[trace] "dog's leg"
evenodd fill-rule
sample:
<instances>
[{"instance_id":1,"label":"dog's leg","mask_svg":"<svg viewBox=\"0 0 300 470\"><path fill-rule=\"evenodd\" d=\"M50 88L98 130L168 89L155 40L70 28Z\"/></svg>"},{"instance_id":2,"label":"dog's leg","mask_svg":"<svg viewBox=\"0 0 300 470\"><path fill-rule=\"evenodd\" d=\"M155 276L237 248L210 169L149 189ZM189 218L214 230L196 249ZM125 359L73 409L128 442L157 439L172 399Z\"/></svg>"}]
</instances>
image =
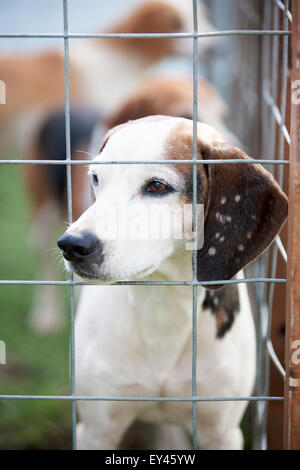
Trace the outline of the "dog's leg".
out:
<instances>
[{"instance_id":1,"label":"dog's leg","mask_svg":"<svg viewBox=\"0 0 300 470\"><path fill-rule=\"evenodd\" d=\"M118 449L120 443L125 433L136 417L136 412L135 407L130 404L129 405L123 402L81 402L78 406L80 415L82 420L77 426L77 447L81 450L99 450Z\"/></svg>"},{"instance_id":2,"label":"dog's leg","mask_svg":"<svg viewBox=\"0 0 300 470\"><path fill-rule=\"evenodd\" d=\"M42 280L55 280L57 277L57 270L49 247L54 247L55 231L59 218L59 209L55 201L49 201L38 208L35 215L30 235L30 242L34 247L38 260L38 278ZM29 325L36 331L42 333L50 332L60 330L63 324L63 309L61 291L59 287L51 285L42 285L35 288L32 310L29 315Z\"/></svg>"},{"instance_id":3,"label":"dog's leg","mask_svg":"<svg viewBox=\"0 0 300 470\"><path fill-rule=\"evenodd\" d=\"M204 450L243 450L243 437L241 429L237 427L231 429L229 428L221 430L220 428L212 428L204 430L203 427L199 426L199 431L198 435L199 443L200 448Z\"/></svg>"},{"instance_id":4,"label":"dog's leg","mask_svg":"<svg viewBox=\"0 0 300 470\"><path fill-rule=\"evenodd\" d=\"M240 428L240 422L246 407L246 402L241 401L233 403L228 402L210 403L202 403L197 405L197 437L199 449L204 450L243 450L244 440L242 432ZM189 430L192 435L192 424L190 421L189 426Z\"/></svg>"},{"instance_id":5,"label":"dog's leg","mask_svg":"<svg viewBox=\"0 0 300 470\"><path fill-rule=\"evenodd\" d=\"M172 425L161 425L157 426L155 440L155 450L192 450L191 440L189 438L188 432L182 426Z\"/></svg>"}]
</instances>

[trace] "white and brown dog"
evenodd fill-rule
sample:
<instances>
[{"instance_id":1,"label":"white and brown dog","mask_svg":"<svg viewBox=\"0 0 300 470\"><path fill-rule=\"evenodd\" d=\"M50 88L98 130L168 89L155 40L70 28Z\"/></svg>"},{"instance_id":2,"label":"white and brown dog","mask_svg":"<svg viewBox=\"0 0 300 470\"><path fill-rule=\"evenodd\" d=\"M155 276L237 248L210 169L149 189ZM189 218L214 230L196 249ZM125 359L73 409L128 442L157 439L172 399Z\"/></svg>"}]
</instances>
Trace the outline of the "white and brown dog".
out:
<instances>
[{"instance_id":1,"label":"white and brown dog","mask_svg":"<svg viewBox=\"0 0 300 470\"><path fill-rule=\"evenodd\" d=\"M90 172L96 202L71 226L58 242L66 260L67 268L85 279L102 285L84 286L81 296L76 321L76 393L81 396L122 397L192 397L192 285L108 285L120 280L175 281L189 281L193 280L191 251L187 251L185 241L176 235L182 220L178 214L173 219L173 239L108 239L105 224L100 215L102 206L126 202L128 208L138 202L146 213L151 205L164 208L174 215L174 207L183 207L192 200L192 166L188 164L91 164ZM281 227L287 215L287 199L273 178L260 164L223 164L198 164L198 203L204 205L204 245L198 252L197 276L200 282L230 279L268 247ZM213 291L198 287L197 336L197 396L202 397L226 397L251 395L255 374L255 333L245 283ZM81 401L79 405L78 448L107 449L117 448L124 433L135 419L158 423L176 424L192 430L192 407L190 402L116 401ZM162 116L151 116L116 127L106 137L96 161L158 161L192 159L192 120ZM242 401L197 403L199 446L204 449L241 449L244 443L239 425L247 403ZM198 159L248 159L242 151L224 141L221 135L210 126L198 123ZM133 215L128 225L134 234L140 230L136 219Z\"/></svg>"},{"instance_id":2,"label":"white and brown dog","mask_svg":"<svg viewBox=\"0 0 300 470\"><path fill-rule=\"evenodd\" d=\"M82 159L86 156L81 152L91 151L96 153L104 136L109 129L125 122L152 115L166 115L193 119L193 80L186 78L170 78L159 76L147 79L114 113L104 120L96 111L83 107L71 107L70 119L71 159ZM28 165L24 170L25 180L31 203L33 219L31 237L39 256L40 278L51 279L56 277L56 265L49 257L49 247L53 245L57 233L51 227L55 228L62 216L66 220L67 204L66 172L64 166ZM28 158L53 160L66 158L65 127L65 109L61 108L48 116L38 129L28 149ZM40 286L35 292L33 307L29 317L30 325L39 332L53 331L61 326L64 318L60 301L61 291L54 286ZM226 128L225 123L229 110L217 90L205 80L198 78L198 120L214 126L230 143L238 143L234 135ZM82 165L74 165L72 169L72 207L73 221L78 219L91 203L90 187L86 168ZM90 144L91 139L95 144Z\"/></svg>"}]
</instances>

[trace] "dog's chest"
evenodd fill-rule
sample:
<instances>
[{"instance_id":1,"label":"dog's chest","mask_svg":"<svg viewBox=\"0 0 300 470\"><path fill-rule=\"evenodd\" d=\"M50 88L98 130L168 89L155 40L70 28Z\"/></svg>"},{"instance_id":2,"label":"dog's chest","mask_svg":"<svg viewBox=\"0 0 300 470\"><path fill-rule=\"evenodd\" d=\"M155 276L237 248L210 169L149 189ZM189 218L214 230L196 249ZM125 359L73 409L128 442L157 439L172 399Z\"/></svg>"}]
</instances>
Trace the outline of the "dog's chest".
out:
<instances>
[{"instance_id":1,"label":"dog's chest","mask_svg":"<svg viewBox=\"0 0 300 470\"><path fill-rule=\"evenodd\" d=\"M192 304L193 296L191 287L135 286L131 287L96 286L84 288L78 310L76 322L76 365L79 387L83 386L82 393L99 394L99 388L106 384L109 392L109 387L118 388L123 395L130 395L133 389L135 395L161 394L164 384L180 362L182 369L191 370ZM90 374L94 377L94 381L89 380ZM113 375L108 371L117 371Z\"/></svg>"},{"instance_id":2,"label":"dog's chest","mask_svg":"<svg viewBox=\"0 0 300 470\"><path fill-rule=\"evenodd\" d=\"M120 396L192 396L192 349L193 295L191 286L170 287L160 286L96 286L84 288L76 319L76 369L78 393L108 396L116 394ZM204 397L221 393L233 394L242 367L253 362L252 343L255 344L251 334L252 328L251 316L246 312L238 314L233 326L222 339L217 337L217 320L210 309L202 310L204 291L199 287L198 294L197 333L197 379L198 393Z\"/></svg>"},{"instance_id":3,"label":"dog's chest","mask_svg":"<svg viewBox=\"0 0 300 470\"><path fill-rule=\"evenodd\" d=\"M129 300L136 314L136 333L144 352L144 360L156 378L157 383L161 386L172 369L176 368L176 365L184 353L190 341L192 330L192 308L193 300L192 289L189 287L180 288L176 287L157 287L150 289L134 289L134 294L129 296Z\"/></svg>"}]
</instances>

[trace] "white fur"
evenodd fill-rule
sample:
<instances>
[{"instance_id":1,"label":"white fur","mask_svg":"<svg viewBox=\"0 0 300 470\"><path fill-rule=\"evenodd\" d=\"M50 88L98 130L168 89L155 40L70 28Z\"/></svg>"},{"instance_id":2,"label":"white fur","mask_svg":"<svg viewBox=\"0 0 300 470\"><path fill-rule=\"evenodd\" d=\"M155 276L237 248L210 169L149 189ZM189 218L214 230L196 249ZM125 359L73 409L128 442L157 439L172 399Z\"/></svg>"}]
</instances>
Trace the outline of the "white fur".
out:
<instances>
[{"instance_id":1,"label":"white fur","mask_svg":"<svg viewBox=\"0 0 300 470\"><path fill-rule=\"evenodd\" d=\"M76 349L76 393L81 396L122 397L134 396L159 397L192 397L192 318L193 290L191 286L120 286L100 285L83 287L77 313L75 333ZM247 396L251 394L255 373L255 335L251 312L245 285L241 284L239 290L241 308L230 330L221 339L216 337L217 329L215 316L208 310L201 310L205 289L198 287L197 318L197 393L198 397ZM78 446L82 449L112 449L117 447L126 430L136 418L150 422L180 425L192 431L192 402L156 402L80 401L78 405L80 421L78 427ZM145 280L166 281L192 281L191 252L184 250L182 240L170 240L125 242L113 241L103 243L104 261L97 271L99 279L113 281L141 277ZM162 176L171 180L174 185L181 185L180 176L172 166L158 165L94 165L91 172L97 172L100 188L95 191L96 201L67 231L72 234L91 229L101 240L101 225L97 219L97 208L110 199L117 201L122 194L130 205L138 197L146 207L150 199L139 194L140 185L149 175ZM164 144L169 131L179 123L177 118L147 118L126 125L112 134L99 158L109 160L161 159ZM203 449L240 449L244 443L239 426L247 401L228 401L224 402L197 403L198 443ZM199 126L203 139L209 141L215 135L209 126ZM171 205L181 197L173 193L163 198ZM164 199L157 198L157 204L161 204Z\"/></svg>"},{"instance_id":2,"label":"white fur","mask_svg":"<svg viewBox=\"0 0 300 470\"><path fill-rule=\"evenodd\" d=\"M125 52L117 48L91 41L83 42L79 44L70 45L70 56L73 64L77 67L80 74L81 88L84 94L83 98L85 101L106 114L115 112L127 96L134 92L141 81L141 77L147 69L146 59L138 55L131 52Z\"/></svg>"}]
</instances>

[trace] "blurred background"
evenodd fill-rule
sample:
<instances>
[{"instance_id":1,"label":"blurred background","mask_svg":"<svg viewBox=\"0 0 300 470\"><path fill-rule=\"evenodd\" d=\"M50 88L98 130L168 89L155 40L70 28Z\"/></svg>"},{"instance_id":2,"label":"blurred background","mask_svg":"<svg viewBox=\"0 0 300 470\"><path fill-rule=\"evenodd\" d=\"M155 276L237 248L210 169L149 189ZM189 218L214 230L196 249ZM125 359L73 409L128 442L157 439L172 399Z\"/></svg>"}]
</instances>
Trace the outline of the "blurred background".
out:
<instances>
[{"instance_id":1,"label":"blurred background","mask_svg":"<svg viewBox=\"0 0 300 470\"><path fill-rule=\"evenodd\" d=\"M64 395L70 393L69 363L69 310L68 289L62 286L48 292L48 297L64 312L57 326L49 331L37 331L30 321L30 314L36 302L38 286L2 286L0 288L0 339L6 342L7 365L0 365L0 394L11 394ZM265 110L262 101L262 72L267 83L271 76L271 61L268 70L263 69L263 45L268 48L267 57L270 62L270 53L274 39L270 38L229 36L213 39L205 54L199 58L199 77L212 83L230 110L226 115L224 124L240 141L252 157L275 158L276 144L270 148L261 135L261 121ZM36 248L32 220L32 204L24 176L23 165L0 165L0 280L62 280L66 278L55 244L56 236L64 231L67 215L52 222L53 237L43 249L48 263L52 267L48 273L40 270L40 251ZM68 402L52 401L0 400L0 449L71 449L71 406ZM63 12L61 0L0 0L0 33L63 33ZM208 0L203 2L207 9L207 17L212 26L211 30L273 28L275 13L273 1ZM78 33L102 31L144 0L84 0L69 0L69 31ZM0 38L0 55L43 53L56 48L63 51L63 39L40 39ZM183 55L174 57L167 55L149 66L143 77L192 78L192 58ZM23 157L22 138L17 142L11 138L9 146L0 144L0 159L32 158L27 155ZM245 425L246 444L248 448L253 444L252 429L261 437L261 420L257 428L256 415L258 409L252 409L252 416ZM2 141L6 140L8 131L4 128L0 134ZM259 269L266 270L267 260L263 261ZM284 335L283 330L278 341L281 348ZM277 16L278 25L282 24L282 16ZM275 422L280 423L280 409ZM280 323L276 334L284 327ZM280 438L272 446L279 446ZM192 5L192 0L181 0ZM280 395L280 384L275 392ZM260 308L256 304L256 316ZM45 222L45 232L49 228Z\"/></svg>"}]
</instances>

